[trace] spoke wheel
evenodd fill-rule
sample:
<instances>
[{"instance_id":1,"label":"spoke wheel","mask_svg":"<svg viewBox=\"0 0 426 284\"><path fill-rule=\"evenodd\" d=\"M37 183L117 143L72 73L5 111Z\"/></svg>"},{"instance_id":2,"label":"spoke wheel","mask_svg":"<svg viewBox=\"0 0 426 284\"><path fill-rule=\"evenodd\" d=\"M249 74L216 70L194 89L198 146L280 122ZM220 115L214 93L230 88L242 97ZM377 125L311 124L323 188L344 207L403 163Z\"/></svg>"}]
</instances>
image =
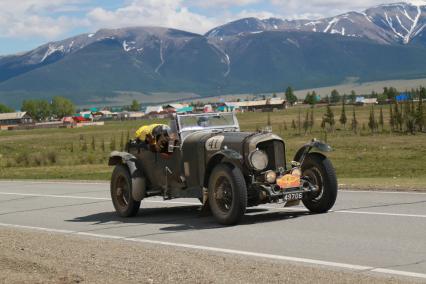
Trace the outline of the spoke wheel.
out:
<instances>
[{"instance_id":1,"label":"spoke wheel","mask_svg":"<svg viewBox=\"0 0 426 284\"><path fill-rule=\"evenodd\" d=\"M208 195L208 199L211 210L216 220L220 223L226 225L232 225L238 223L244 214L247 206L247 189L243 174L242 174L240 169L227 164L218 164L213 170L209 178Z\"/></svg>"},{"instance_id":2,"label":"spoke wheel","mask_svg":"<svg viewBox=\"0 0 426 284\"><path fill-rule=\"evenodd\" d=\"M303 176L307 178L310 183L318 187L318 191L307 194L305 198L302 201L308 210L314 213L324 213L331 209L336 201L338 188L335 171L329 159L323 155L318 153L310 153L304 160L302 167Z\"/></svg>"},{"instance_id":3,"label":"spoke wheel","mask_svg":"<svg viewBox=\"0 0 426 284\"><path fill-rule=\"evenodd\" d=\"M232 187L230 182L226 177L222 176L217 181L215 187L214 193L214 197L218 206L221 210L225 212L229 212L230 209L231 211L233 197L232 196Z\"/></svg>"},{"instance_id":4,"label":"spoke wheel","mask_svg":"<svg viewBox=\"0 0 426 284\"><path fill-rule=\"evenodd\" d=\"M134 201L131 194L132 186L132 181L128 169L122 165L118 165L114 170L112 175L111 182L111 196L114 207L116 211L120 216L124 217L128 217L136 215L138 211L140 206L140 202Z\"/></svg>"}]
</instances>

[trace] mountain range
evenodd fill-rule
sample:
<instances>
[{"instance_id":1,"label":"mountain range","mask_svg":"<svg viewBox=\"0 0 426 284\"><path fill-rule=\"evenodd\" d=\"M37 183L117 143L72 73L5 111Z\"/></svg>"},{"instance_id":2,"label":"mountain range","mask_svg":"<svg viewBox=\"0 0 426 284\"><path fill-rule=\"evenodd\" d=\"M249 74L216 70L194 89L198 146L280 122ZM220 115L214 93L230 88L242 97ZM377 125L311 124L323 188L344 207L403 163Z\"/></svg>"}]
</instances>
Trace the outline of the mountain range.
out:
<instances>
[{"instance_id":1,"label":"mountain range","mask_svg":"<svg viewBox=\"0 0 426 284\"><path fill-rule=\"evenodd\" d=\"M101 104L113 101L115 97L127 94L144 94L153 97L158 93L193 93L203 96L237 93L281 92L289 85L300 89L334 85L349 81L363 82L380 80L422 78L426 76L426 7L407 3L396 3L373 7L361 12L350 12L330 18L314 20L296 20L244 18L215 28L202 35L169 28L151 27L134 27L115 29L102 29L92 34L83 34L60 41L48 43L26 53L0 57L0 102L18 107L24 98L49 98L56 94L68 97L78 104Z\"/></svg>"}]
</instances>

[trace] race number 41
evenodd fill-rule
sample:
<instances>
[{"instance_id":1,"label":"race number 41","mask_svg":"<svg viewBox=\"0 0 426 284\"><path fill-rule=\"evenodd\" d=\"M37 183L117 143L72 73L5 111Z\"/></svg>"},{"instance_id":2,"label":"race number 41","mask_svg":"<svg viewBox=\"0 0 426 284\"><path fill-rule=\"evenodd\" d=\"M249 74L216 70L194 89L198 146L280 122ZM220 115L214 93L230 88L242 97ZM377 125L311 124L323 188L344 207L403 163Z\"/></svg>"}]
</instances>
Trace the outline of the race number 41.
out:
<instances>
[{"instance_id":1,"label":"race number 41","mask_svg":"<svg viewBox=\"0 0 426 284\"><path fill-rule=\"evenodd\" d=\"M215 136L208 139L205 144L205 147L207 151L216 151L221 149L222 144L225 137L223 136Z\"/></svg>"}]
</instances>

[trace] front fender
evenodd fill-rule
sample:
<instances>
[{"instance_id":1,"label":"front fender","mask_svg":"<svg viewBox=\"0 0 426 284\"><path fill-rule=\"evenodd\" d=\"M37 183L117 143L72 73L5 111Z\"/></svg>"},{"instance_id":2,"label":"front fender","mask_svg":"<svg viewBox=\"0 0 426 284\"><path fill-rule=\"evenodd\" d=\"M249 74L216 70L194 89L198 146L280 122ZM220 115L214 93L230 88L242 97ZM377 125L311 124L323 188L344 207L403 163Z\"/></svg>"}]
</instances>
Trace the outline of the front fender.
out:
<instances>
[{"instance_id":1,"label":"front fender","mask_svg":"<svg viewBox=\"0 0 426 284\"><path fill-rule=\"evenodd\" d=\"M218 164L222 162L225 162L230 164L235 167L241 168L242 164L243 156L239 153L233 150L227 149L223 149L214 154L210 159L207 164L204 176L204 186L207 187L211 172L212 172L214 167Z\"/></svg>"},{"instance_id":2,"label":"front fender","mask_svg":"<svg viewBox=\"0 0 426 284\"><path fill-rule=\"evenodd\" d=\"M299 162L303 161L305 156L313 149L316 149L321 152L329 152L333 151L332 147L329 145L325 143L315 139L314 138L311 142L306 144L299 149L294 157L293 161Z\"/></svg>"}]
</instances>

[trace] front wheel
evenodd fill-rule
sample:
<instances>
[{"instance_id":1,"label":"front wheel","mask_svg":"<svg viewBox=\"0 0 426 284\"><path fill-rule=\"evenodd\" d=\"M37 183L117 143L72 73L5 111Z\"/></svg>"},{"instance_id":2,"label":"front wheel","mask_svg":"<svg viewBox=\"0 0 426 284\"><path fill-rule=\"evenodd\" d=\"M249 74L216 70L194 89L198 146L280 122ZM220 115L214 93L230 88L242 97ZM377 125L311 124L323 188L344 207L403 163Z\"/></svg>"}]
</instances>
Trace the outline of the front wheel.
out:
<instances>
[{"instance_id":1,"label":"front wheel","mask_svg":"<svg viewBox=\"0 0 426 284\"><path fill-rule=\"evenodd\" d=\"M239 168L226 164L219 164L214 168L209 180L208 193L208 201L214 217L220 224L229 225L233 225L239 222L244 215L247 205L247 189L243 174Z\"/></svg>"},{"instance_id":2,"label":"front wheel","mask_svg":"<svg viewBox=\"0 0 426 284\"><path fill-rule=\"evenodd\" d=\"M318 153L309 153L306 157L303 163L302 168L303 176L307 178L312 184L318 187L318 192L309 193L302 201L308 210L314 213L324 213L330 210L333 206L336 200L338 188L337 179L334 168L330 160L323 155Z\"/></svg>"},{"instance_id":3,"label":"front wheel","mask_svg":"<svg viewBox=\"0 0 426 284\"><path fill-rule=\"evenodd\" d=\"M140 207L140 202L134 200L131 193L132 187L132 182L129 171L125 166L121 165L117 165L114 170L112 174L111 181L111 189L110 187L112 201L115 209L118 214L123 217L131 217L136 215Z\"/></svg>"}]
</instances>

